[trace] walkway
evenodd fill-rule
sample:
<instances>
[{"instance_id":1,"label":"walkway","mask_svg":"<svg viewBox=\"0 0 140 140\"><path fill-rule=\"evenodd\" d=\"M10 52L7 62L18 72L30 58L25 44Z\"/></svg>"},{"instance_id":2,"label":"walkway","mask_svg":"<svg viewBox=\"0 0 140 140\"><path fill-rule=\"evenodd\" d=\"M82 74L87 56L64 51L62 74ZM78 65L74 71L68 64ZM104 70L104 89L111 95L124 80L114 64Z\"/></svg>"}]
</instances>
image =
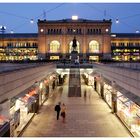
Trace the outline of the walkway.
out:
<instances>
[{"instance_id":1,"label":"walkway","mask_svg":"<svg viewBox=\"0 0 140 140\"><path fill-rule=\"evenodd\" d=\"M68 82L68 78L67 77L67 81L64 86L63 87L59 87L54 94L45 104L40 110L40 113L34 117L34 118L23 134L22 137L34 137L63 136L75 136L73 137L82 136L103 137L130 137L129 133L126 129L121 123L115 115L111 113L111 111L107 105L99 96L96 92L94 92L92 87L85 86L83 83L81 87L82 89L82 97L68 97L68 87L67 82ZM67 106L67 114L66 123L62 123L62 119L60 118L57 122L56 117L56 111L55 113L54 108L55 104L59 101L64 102ZM87 92L87 96L85 97L83 96L83 92L86 88Z\"/></svg>"}]
</instances>

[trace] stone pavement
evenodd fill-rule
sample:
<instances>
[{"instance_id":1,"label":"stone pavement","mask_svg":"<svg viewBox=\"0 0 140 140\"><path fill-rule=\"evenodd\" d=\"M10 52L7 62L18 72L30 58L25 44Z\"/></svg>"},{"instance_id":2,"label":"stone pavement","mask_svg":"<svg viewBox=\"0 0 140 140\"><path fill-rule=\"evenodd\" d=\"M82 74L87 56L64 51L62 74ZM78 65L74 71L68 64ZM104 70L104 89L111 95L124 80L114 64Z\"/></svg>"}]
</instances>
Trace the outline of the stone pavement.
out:
<instances>
[{"instance_id":1,"label":"stone pavement","mask_svg":"<svg viewBox=\"0 0 140 140\"><path fill-rule=\"evenodd\" d=\"M82 137L86 136L97 137L130 137L130 135L128 131L118 119L115 115L111 113L111 111L108 106L91 87L84 85L83 80L82 83L81 88L82 93L82 97L68 97L68 77L67 80L64 86L62 87L57 88L52 97L48 99L45 103L41 108L39 114L34 117L32 121L26 129L22 135L22 137L54 137L61 137L67 136L72 137L72 136L76 137L80 136ZM66 123L62 123L62 118L60 118L57 122L56 117L56 111L55 113L54 108L55 104L59 101L63 102L67 105ZM87 96L85 97L83 96L83 92L86 88L87 92Z\"/></svg>"}]
</instances>

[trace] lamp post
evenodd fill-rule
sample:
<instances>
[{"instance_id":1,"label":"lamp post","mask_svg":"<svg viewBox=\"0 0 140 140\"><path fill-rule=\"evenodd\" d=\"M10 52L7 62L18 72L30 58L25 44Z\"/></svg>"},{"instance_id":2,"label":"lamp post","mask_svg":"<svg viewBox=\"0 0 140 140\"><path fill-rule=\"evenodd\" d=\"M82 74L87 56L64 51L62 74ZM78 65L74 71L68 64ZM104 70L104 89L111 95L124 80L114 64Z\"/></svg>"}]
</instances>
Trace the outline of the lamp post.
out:
<instances>
[{"instance_id":1,"label":"lamp post","mask_svg":"<svg viewBox=\"0 0 140 140\"><path fill-rule=\"evenodd\" d=\"M4 34L6 30L6 26L0 26L0 31L2 35L2 47L4 50Z\"/></svg>"},{"instance_id":2,"label":"lamp post","mask_svg":"<svg viewBox=\"0 0 140 140\"><path fill-rule=\"evenodd\" d=\"M6 30L6 26L0 26L0 30L2 34L2 43L3 41L2 46L3 48L4 46L4 34Z\"/></svg>"},{"instance_id":3,"label":"lamp post","mask_svg":"<svg viewBox=\"0 0 140 140\"><path fill-rule=\"evenodd\" d=\"M1 33L4 34L6 29L6 26L0 26Z\"/></svg>"}]
</instances>

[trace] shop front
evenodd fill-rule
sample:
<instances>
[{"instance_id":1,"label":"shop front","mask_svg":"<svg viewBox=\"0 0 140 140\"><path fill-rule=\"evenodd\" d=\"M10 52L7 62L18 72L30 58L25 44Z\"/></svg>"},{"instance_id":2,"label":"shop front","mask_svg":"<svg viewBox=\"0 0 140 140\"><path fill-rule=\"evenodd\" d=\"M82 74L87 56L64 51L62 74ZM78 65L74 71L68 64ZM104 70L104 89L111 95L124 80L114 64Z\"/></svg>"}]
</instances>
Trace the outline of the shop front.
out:
<instances>
[{"instance_id":1,"label":"shop front","mask_svg":"<svg viewBox=\"0 0 140 140\"><path fill-rule=\"evenodd\" d=\"M118 116L127 127L134 136L140 136L140 107L135 103L131 100L129 99L125 96L119 92L117 92L117 114Z\"/></svg>"},{"instance_id":2,"label":"shop front","mask_svg":"<svg viewBox=\"0 0 140 140\"><path fill-rule=\"evenodd\" d=\"M90 75L88 75L88 85L93 86L94 86L94 77Z\"/></svg>"},{"instance_id":3,"label":"shop front","mask_svg":"<svg viewBox=\"0 0 140 140\"><path fill-rule=\"evenodd\" d=\"M11 137L15 136L15 137L20 135L20 134L23 130L25 127L29 122L34 115L34 114L38 112L39 106L39 94L37 94L37 90L32 88L30 89L28 89L23 92L19 95L15 97L12 99L11 100L12 104L11 102L10 114L11 116L10 133Z\"/></svg>"},{"instance_id":4,"label":"shop front","mask_svg":"<svg viewBox=\"0 0 140 140\"><path fill-rule=\"evenodd\" d=\"M48 99L49 95L49 79L42 79L44 80L40 81L39 90L40 88L40 95L39 93L40 99L40 105L41 105Z\"/></svg>"},{"instance_id":5,"label":"shop front","mask_svg":"<svg viewBox=\"0 0 140 140\"><path fill-rule=\"evenodd\" d=\"M52 93L58 84L58 77L56 73L55 74L51 74L49 78L49 82L50 80L49 85L50 93ZM62 85L64 81L64 76L61 80L62 80Z\"/></svg>"},{"instance_id":6,"label":"shop front","mask_svg":"<svg viewBox=\"0 0 140 140\"><path fill-rule=\"evenodd\" d=\"M8 100L6 100L0 103L0 137L10 137L10 116L9 112L10 108L10 101Z\"/></svg>"},{"instance_id":7,"label":"shop front","mask_svg":"<svg viewBox=\"0 0 140 140\"><path fill-rule=\"evenodd\" d=\"M108 85L110 84L104 83L104 95L103 93L104 99L111 109L112 105L112 86Z\"/></svg>"}]
</instances>

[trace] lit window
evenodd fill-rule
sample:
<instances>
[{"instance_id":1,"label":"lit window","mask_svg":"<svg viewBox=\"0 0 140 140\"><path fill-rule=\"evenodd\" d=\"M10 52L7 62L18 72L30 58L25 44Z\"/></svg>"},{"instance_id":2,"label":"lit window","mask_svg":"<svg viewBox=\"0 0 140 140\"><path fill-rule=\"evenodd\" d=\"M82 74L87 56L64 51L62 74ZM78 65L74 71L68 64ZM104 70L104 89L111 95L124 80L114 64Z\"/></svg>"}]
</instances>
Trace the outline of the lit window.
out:
<instances>
[{"instance_id":1,"label":"lit window","mask_svg":"<svg viewBox=\"0 0 140 140\"><path fill-rule=\"evenodd\" d=\"M50 53L58 53L60 48L60 43L57 41L55 40L51 42L50 45Z\"/></svg>"},{"instance_id":2,"label":"lit window","mask_svg":"<svg viewBox=\"0 0 140 140\"><path fill-rule=\"evenodd\" d=\"M93 40L89 43L89 52L94 53L99 53L99 43L97 41Z\"/></svg>"}]
</instances>

